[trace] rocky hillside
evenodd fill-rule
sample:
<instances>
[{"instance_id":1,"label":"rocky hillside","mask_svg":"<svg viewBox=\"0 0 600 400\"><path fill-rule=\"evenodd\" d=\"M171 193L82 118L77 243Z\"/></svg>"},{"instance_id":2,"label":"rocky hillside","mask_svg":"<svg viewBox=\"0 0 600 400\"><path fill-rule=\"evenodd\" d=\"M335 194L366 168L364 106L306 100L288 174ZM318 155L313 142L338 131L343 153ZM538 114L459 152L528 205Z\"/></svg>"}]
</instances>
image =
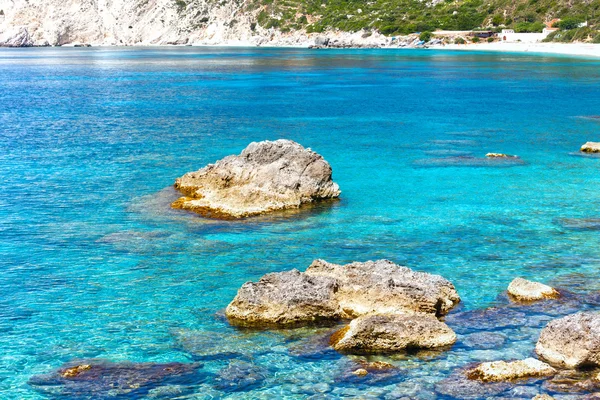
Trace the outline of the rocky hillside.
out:
<instances>
[{"instance_id":1,"label":"rocky hillside","mask_svg":"<svg viewBox=\"0 0 600 400\"><path fill-rule=\"evenodd\" d=\"M597 33L596 28L600 19L600 0L457 0L320 0L0 0L0 43L17 46L28 45L59 45L82 43L111 45L160 44L247 44L307 45L314 42L314 33L339 31L348 32L362 32L356 38L365 41L371 40L365 32L380 32L388 36L439 29L462 30L484 27L513 27L519 31L540 31L542 22L555 18L566 18L575 21L588 21L589 25L582 36L582 40L591 40Z\"/></svg>"}]
</instances>

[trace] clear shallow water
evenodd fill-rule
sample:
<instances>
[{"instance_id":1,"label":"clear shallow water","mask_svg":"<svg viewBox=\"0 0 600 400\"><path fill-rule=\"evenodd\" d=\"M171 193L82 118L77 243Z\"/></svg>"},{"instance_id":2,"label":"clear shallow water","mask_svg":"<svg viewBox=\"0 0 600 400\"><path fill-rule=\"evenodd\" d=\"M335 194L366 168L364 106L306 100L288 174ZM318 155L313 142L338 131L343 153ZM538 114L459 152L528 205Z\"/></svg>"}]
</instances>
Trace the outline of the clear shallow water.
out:
<instances>
[{"instance_id":1,"label":"clear shallow water","mask_svg":"<svg viewBox=\"0 0 600 400\"><path fill-rule=\"evenodd\" d=\"M0 59L0 394L7 399L53 398L51 394L27 383L32 376L47 373L70 360L88 358L141 362L204 361L203 380L155 389L148 398L319 398L355 396L382 398L441 398L434 385L468 362L529 356L546 313L534 323L519 321L503 331L508 338L501 347L474 350L462 343L471 330L454 326L462 340L446 354L377 357L396 364L403 372L392 379L366 384L345 378L353 359L329 353L305 355L306 340L323 331L247 332L230 328L221 313L241 284L270 272L296 268L304 270L315 257L338 263L386 258L418 270L442 274L455 284L463 300L462 311L476 310L502 302L497 297L514 277L523 276L583 292L597 290L600 259L598 223L581 224L580 218L598 218L600 159L572 155L586 141L600 140L600 121L582 117L600 114L600 61L527 55L454 53L438 51L318 51L270 49L3 49ZM229 154L238 153L252 140L290 138L321 153L330 162L343 193L341 201L286 216L279 215L236 222L211 221L169 209L174 178ZM252 365L265 380L237 391L224 390L217 375L234 357ZM525 163L504 168L455 155L483 156L487 152L518 154ZM541 389L539 383L519 388L528 397Z\"/></svg>"}]
</instances>

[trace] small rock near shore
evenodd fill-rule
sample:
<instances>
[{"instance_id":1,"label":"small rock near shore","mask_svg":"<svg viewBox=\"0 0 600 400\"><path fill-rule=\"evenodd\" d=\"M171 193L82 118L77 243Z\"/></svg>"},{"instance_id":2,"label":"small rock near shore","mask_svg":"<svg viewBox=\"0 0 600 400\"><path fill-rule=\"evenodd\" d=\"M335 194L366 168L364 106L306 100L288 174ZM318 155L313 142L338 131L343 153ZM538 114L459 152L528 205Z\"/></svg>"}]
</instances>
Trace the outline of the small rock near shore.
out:
<instances>
[{"instance_id":1,"label":"small rock near shore","mask_svg":"<svg viewBox=\"0 0 600 400\"><path fill-rule=\"evenodd\" d=\"M508 285L508 293L510 298L519 301L533 301L547 299L554 299L560 297L559 291L547 285L537 282L530 281L522 278L516 278Z\"/></svg>"},{"instance_id":2,"label":"small rock near shore","mask_svg":"<svg viewBox=\"0 0 600 400\"><path fill-rule=\"evenodd\" d=\"M528 359L509 362L503 361L486 362L479 365L473 369L467 371L467 377L473 380L477 380L485 382L500 382L526 378L551 376L555 374L556 370L548 364L533 358L526 358Z\"/></svg>"},{"instance_id":3,"label":"small rock near shore","mask_svg":"<svg viewBox=\"0 0 600 400\"><path fill-rule=\"evenodd\" d=\"M550 322L542 331L535 349L540 358L555 366L570 369L600 366L600 313L594 312L579 312Z\"/></svg>"},{"instance_id":4,"label":"small rock near shore","mask_svg":"<svg viewBox=\"0 0 600 400\"><path fill-rule=\"evenodd\" d=\"M580 149L581 152L588 153L599 153L600 151L600 142L586 142Z\"/></svg>"},{"instance_id":5,"label":"small rock near shore","mask_svg":"<svg viewBox=\"0 0 600 400\"><path fill-rule=\"evenodd\" d=\"M330 342L333 348L338 351L350 353L378 353L395 352L410 349L429 349L452 345L456 342L456 334L444 323L439 321L435 316L429 314L395 315L371 315L363 316L353 320L350 324L332 335Z\"/></svg>"}]
</instances>

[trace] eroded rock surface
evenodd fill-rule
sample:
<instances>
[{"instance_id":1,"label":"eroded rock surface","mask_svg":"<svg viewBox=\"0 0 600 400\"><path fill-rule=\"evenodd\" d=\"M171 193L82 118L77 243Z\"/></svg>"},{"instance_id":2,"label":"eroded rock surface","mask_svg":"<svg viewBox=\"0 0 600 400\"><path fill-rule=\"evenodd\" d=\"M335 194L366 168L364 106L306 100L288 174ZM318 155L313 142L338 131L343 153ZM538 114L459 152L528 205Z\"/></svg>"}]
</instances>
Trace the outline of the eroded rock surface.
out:
<instances>
[{"instance_id":1,"label":"eroded rock surface","mask_svg":"<svg viewBox=\"0 0 600 400\"><path fill-rule=\"evenodd\" d=\"M420 312L444 315L459 302L460 298L453 284L441 276L415 271L386 260L359 262L343 265L329 263L323 260L315 260L306 271L306 275L317 277L326 277L334 279L338 282L339 286L335 296L340 305L342 316L346 318L351 318L372 313L386 314L393 313L409 313Z\"/></svg>"},{"instance_id":2,"label":"eroded rock surface","mask_svg":"<svg viewBox=\"0 0 600 400\"><path fill-rule=\"evenodd\" d=\"M338 289L338 282L333 278L318 276L309 276L297 270L267 274L257 282L248 282L243 285L234 299L227 307L226 314L231 322L238 325L292 325L329 320L338 320L341 315L338 303L334 295Z\"/></svg>"},{"instance_id":3,"label":"eroded rock surface","mask_svg":"<svg viewBox=\"0 0 600 400\"><path fill-rule=\"evenodd\" d=\"M545 377L554 375L557 371L549 365L533 358L526 358L528 359L508 362L504 361L485 362L466 372L469 379L478 380L485 382L497 382L508 381L518 379L537 377Z\"/></svg>"},{"instance_id":4,"label":"eroded rock surface","mask_svg":"<svg viewBox=\"0 0 600 400\"><path fill-rule=\"evenodd\" d=\"M241 218L281 210L299 207L304 204L320 200L335 198L340 195L339 186L332 181L332 170L329 164L322 156L290 140L253 142L239 155L228 156L195 172L188 173L177 179L174 186L185 196L173 202L172 207L193 211L205 216L220 218Z\"/></svg>"},{"instance_id":5,"label":"eroded rock surface","mask_svg":"<svg viewBox=\"0 0 600 400\"><path fill-rule=\"evenodd\" d=\"M34 43L26 27L22 27L14 31L5 33L5 34L0 36L0 47L33 47Z\"/></svg>"},{"instance_id":6,"label":"eroded rock surface","mask_svg":"<svg viewBox=\"0 0 600 400\"><path fill-rule=\"evenodd\" d=\"M542 331L536 346L536 353L544 360L553 365L563 368L578 368L594 366L600 366L600 314L595 312L580 312L550 322Z\"/></svg>"},{"instance_id":7,"label":"eroded rock surface","mask_svg":"<svg viewBox=\"0 0 600 400\"><path fill-rule=\"evenodd\" d=\"M445 315L460 299L453 285L441 276L414 271L385 260L340 265L328 263L322 260L316 260L304 273L294 270L285 272L268 274L255 283L251 282L244 284L226 310L227 317L235 324L258 325L290 325L354 317L374 313L386 314L429 313L433 315Z\"/></svg>"},{"instance_id":8,"label":"eroded rock surface","mask_svg":"<svg viewBox=\"0 0 600 400\"><path fill-rule=\"evenodd\" d=\"M533 301L558 298L560 295L557 290L547 285L537 282L526 280L522 278L516 278L508 285L508 293L510 298L519 301Z\"/></svg>"},{"instance_id":9,"label":"eroded rock surface","mask_svg":"<svg viewBox=\"0 0 600 400\"><path fill-rule=\"evenodd\" d=\"M590 153L599 153L600 151L600 142L586 142L580 149L581 152Z\"/></svg>"},{"instance_id":10,"label":"eroded rock surface","mask_svg":"<svg viewBox=\"0 0 600 400\"><path fill-rule=\"evenodd\" d=\"M331 345L338 351L354 353L389 352L395 352L410 349L428 349L452 345L456 342L456 335L448 326L430 314L415 314L405 315L389 314L387 315L372 315L362 316L351 321L349 325L334 334L331 339Z\"/></svg>"}]
</instances>

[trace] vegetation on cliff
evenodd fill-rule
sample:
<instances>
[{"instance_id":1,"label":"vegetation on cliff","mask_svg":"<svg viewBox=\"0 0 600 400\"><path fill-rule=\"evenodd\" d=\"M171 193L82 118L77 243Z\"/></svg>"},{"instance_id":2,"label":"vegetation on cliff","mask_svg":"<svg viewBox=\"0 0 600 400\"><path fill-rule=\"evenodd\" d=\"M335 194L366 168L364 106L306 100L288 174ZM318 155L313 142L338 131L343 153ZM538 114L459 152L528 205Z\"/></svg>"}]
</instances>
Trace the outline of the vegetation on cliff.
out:
<instances>
[{"instance_id":1,"label":"vegetation on cliff","mask_svg":"<svg viewBox=\"0 0 600 400\"><path fill-rule=\"evenodd\" d=\"M558 18L569 23L560 23L561 33L553 34L552 39L567 41L578 39L592 40L597 37L600 26L600 0L584 0L580 1L560 0L434 0L429 2L416 0L253 0L249 7L261 9L257 22L262 27L275 27L284 31L300 29L305 29L309 32L320 32L331 29L337 29L345 31L376 30L388 35L439 30L468 30L480 28L500 29L502 27L512 28L519 32L540 32L544 27L545 22ZM585 20L589 25L582 30L577 26Z\"/></svg>"}]
</instances>

